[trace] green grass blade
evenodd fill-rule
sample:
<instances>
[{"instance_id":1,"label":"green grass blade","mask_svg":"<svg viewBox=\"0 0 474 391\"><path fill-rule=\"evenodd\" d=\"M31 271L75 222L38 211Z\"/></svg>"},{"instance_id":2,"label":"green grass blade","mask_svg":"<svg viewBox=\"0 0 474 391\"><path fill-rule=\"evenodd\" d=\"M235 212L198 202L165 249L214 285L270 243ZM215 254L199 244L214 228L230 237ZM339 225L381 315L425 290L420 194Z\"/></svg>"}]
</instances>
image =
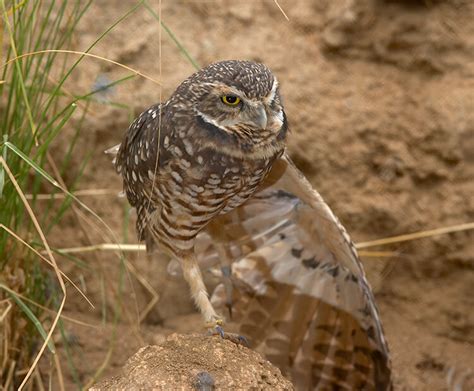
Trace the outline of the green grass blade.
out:
<instances>
[{"instance_id":1,"label":"green grass blade","mask_svg":"<svg viewBox=\"0 0 474 391\"><path fill-rule=\"evenodd\" d=\"M6 291L10 296L17 304L25 314L27 317L33 324L45 341L47 340L47 334L48 334L41 324L39 320L25 303L21 299L16 293L6 286L0 282L0 288ZM55 354L55 348L52 339L49 339L47 346L51 353Z\"/></svg>"},{"instance_id":2,"label":"green grass blade","mask_svg":"<svg viewBox=\"0 0 474 391\"><path fill-rule=\"evenodd\" d=\"M36 126L34 122L30 105L28 95L26 92L25 83L23 77L21 66L21 61L17 60L14 65L17 70L19 77L19 84L26 109L26 112L28 120L29 121L32 134L35 135L36 131ZM10 44L12 49L15 56L19 56L16 49L16 44L14 39L14 35L8 18L4 0L0 0L2 5L3 17L8 35L10 40Z\"/></svg>"},{"instance_id":3,"label":"green grass blade","mask_svg":"<svg viewBox=\"0 0 474 391\"><path fill-rule=\"evenodd\" d=\"M3 190L5 182L5 171L2 164L2 166L0 166L0 199L2 199L3 194ZM5 161L7 161L7 147L6 149L4 145L2 147L2 156ZM8 135L5 134L3 137L4 142L5 144L8 140Z\"/></svg>"},{"instance_id":4,"label":"green grass blade","mask_svg":"<svg viewBox=\"0 0 474 391\"><path fill-rule=\"evenodd\" d=\"M54 186L60 189L62 189L60 184L51 176L43 169L26 155L13 144L8 141L3 144L16 154L22 159L32 168L37 172L44 178Z\"/></svg>"}]
</instances>

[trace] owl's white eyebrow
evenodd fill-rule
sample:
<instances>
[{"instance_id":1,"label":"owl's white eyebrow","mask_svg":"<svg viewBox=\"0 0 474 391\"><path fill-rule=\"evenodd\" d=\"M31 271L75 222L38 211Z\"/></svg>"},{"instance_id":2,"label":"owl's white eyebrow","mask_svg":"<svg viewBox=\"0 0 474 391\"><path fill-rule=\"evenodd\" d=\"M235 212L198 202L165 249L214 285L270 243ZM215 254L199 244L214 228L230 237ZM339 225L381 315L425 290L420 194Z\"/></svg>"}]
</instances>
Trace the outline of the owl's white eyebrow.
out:
<instances>
[{"instance_id":1,"label":"owl's white eyebrow","mask_svg":"<svg viewBox=\"0 0 474 391\"><path fill-rule=\"evenodd\" d=\"M203 121L216 127L222 130L226 131L228 130L224 127L223 127L213 119L208 116L200 111L196 109L195 110L196 114L201 117Z\"/></svg>"},{"instance_id":2,"label":"owl's white eyebrow","mask_svg":"<svg viewBox=\"0 0 474 391\"><path fill-rule=\"evenodd\" d=\"M271 104L275 98L277 89L279 84L277 79L275 78L270 92L265 99L269 105L270 104Z\"/></svg>"}]
</instances>

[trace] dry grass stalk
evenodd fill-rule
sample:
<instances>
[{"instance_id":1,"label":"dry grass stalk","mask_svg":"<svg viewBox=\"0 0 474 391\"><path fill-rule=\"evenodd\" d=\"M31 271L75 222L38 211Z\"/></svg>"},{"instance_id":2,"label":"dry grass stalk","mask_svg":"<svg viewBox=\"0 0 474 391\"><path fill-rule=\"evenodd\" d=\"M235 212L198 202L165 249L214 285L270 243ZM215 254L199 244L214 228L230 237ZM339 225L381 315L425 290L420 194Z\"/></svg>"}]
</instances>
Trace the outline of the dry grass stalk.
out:
<instances>
[{"instance_id":1,"label":"dry grass stalk","mask_svg":"<svg viewBox=\"0 0 474 391\"><path fill-rule=\"evenodd\" d=\"M4 159L0 156L0 162L21 200L36 230L39 235L50 260L59 283L63 294L57 315L55 316L46 338L38 352L26 375L20 385L19 390L24 388L36 367L46 348L56 328L65 304L67 295L65 284L58 266L49 245L38 221L25 196L18 184L8 165ZM64 384L60 368L57 368L59 377L60 385L63 386L60 390L64 390ZM57 356L57 352L53 352L53 356ZM56 362L58 365L59 361Z\"/></svg>"},{"instance_id":2,"label":"dry grass stalk","mask_svg":"<svg viewBox=\"0 0 474 391\"><path fill-rule=\"evenodd\" d=\"M0 65L0 70L11 63L25 57L27 57L41 54L52 53L73 54L78 55L85 56L101 60L112 64L127 70L152 82L158 85L162 84L157 80L152 77L147 75L140 71L136 70L121 63L101 56L90 53L78 51L58 49L46 49L22 54L17 56L6 62L1 66Z\"/></svg>"},{"instance_id":3,"label":"dry grass stalk","mask_svg":"<svg viewBox=\"0 0 474 391\"><path fill-rule=\"evenodd\" d=\"M416 232L414 233L406 234L385 238L355 244L357 249L365 248L397 243L416 240L450 233L465 231L474 229L474 222L469 222L471 223L467 223L451 226L438 228L436 229Z\"/></svg>"}]
</instances>

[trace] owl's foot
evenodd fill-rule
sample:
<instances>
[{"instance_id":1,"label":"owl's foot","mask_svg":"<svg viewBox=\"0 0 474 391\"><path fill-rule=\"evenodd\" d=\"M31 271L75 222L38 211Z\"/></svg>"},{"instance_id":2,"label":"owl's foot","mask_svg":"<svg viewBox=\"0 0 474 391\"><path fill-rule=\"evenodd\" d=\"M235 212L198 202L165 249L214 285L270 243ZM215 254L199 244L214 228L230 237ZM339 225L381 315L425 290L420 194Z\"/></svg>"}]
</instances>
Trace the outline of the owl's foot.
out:
<instances>
[{"instance_id":1,"label":"owl's foot","mask_svg":"<svg viewBox=\"0 0 474 391\"><path fill-rule=\"evenodd\" d=\"M246 347L249 347L249 343L245 337L236 333L230 333L224 332L222 326L217 326L211 331L211 335L219 335L224 339L228 340L238 345L242 345Z\"/></svg>"},{"instance_id":2,"label":"owl's foot","mask_svg":"<svg viewBox=\"0 0 474 391\"><path fill-rule=\"evenodd\" d=\"M212 336L217 335L224 339L226 339L238 345L242 345L248 347L250 346L247 340L244 336L234 333L230 333L224 332L222 319L216 319L216 320L207 324L209 330L208 334Z\"/></svg>"}]
</instances>

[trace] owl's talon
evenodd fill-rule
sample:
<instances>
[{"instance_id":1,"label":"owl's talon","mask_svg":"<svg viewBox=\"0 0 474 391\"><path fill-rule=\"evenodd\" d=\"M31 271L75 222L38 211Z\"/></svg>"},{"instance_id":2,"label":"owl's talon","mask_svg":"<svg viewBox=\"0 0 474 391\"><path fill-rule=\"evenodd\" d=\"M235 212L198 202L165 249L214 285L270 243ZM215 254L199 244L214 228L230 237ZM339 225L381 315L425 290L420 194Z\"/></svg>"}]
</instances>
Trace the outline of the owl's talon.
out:
<instances>
[{"instance_id":1,"label":"owl's talon","mask_svg":"<svg viewBox=\"0 0 474 391\"><path fill-rule=\"evenodd\" d=\"M242 345L246 347L250 347L249 346L248 340L244 336L234 333L225 333L221 325L217 325L213 328L215 329L210 330L210 335L218 335L223 339L229 340L230 341L238 345Z\"/></svg>"},{"instance_id":2,"label":"owl's talon","mask_svg":"<svg viewBox=\"0 0 474 391\"><path fill-rule=\"evenodd\" d=\"M239 344L240 344L244 346L248 347L250 346L248 341L246 337L242 335L238 335Z\"/></svg>"},{"instance_id":3,"label":"owl's talon","mask_svg":"<svg viewBox=\"0 0 474 391\"><path fill-rule=\"evenodd\" d=\"M237 345L243 345L241 346L249 347L249 345L248 340L244 336L234 333L224 333L224 337L223 338L228 340L236 344Z\"/></svg>"},{"instance_id":4,"label":"owl's talon","mask_svg":"<svg viewBox=\"0 0 474 391\"><path fill-rule=\"evenodd\" d=\"M225 334L223 328L219 325L215 327L215 332L220 335L223 339L225 338Z\"/></svg>"}]
</instances>

